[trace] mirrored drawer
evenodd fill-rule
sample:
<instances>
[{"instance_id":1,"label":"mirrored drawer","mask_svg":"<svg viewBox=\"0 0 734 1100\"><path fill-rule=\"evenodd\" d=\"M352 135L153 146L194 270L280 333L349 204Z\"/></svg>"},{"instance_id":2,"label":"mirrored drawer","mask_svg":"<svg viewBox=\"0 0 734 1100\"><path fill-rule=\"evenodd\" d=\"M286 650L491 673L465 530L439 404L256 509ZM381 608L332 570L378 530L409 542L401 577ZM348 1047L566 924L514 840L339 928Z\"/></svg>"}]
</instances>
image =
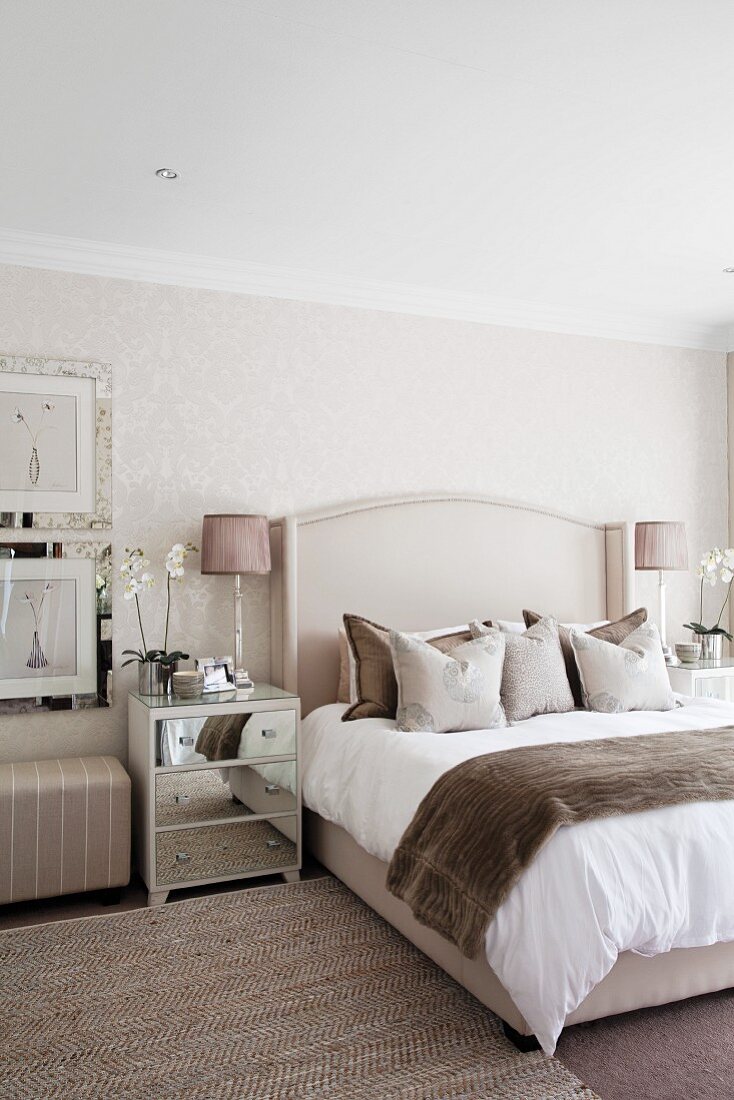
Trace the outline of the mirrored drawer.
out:
<instances>
[{"instance_id":1,"label":"mirrored drawer","mask_svg":"<svg viewBox=\"0 0 734 1100\"><path fill-rule=\"evenodd\" d=\"M279 755L296 755L296 711L290 710L248 714L213 714L207 717L165 719L157 723L157 743L156 760L158 766L172 767L190 764Z\"/></svg>"},{"instance_id":2,"label":"mirrored drawer","mask_svg":"<svg viewBox=\"0 0 734 1100\"><path fill-rule=\"evenodd\" d=\"M296 785L296 761L259 765L242 765L228 768L228 780L224 782L218 769L210 769L157 774L155 778L156 801L155 818L156 827L217 820L234 817L295 810L297 806Z\"/></svg>"},{"instance_id":3,"label":"mirrored drawer","mask_svg":"<svg viewBox=\"0 0 734 1100\"><path fill-rule=\"evenodd\" d=\"M158 886L188 881L220 877L255 871L276 870L297 865L297 817L278 818L273 821L260 820L156 833L156 877Z\"/></svg>"},{"instance_id":4,"label":"mirrored drawer","mask_svg":"<svg viewBox=\"0 0 734 1100\"><path fill-rule=\"evenodd\" d=\"M296 754L296 713L292 710L279 711L256 713L250 715L241 733L237 756L241 759L264 756Z\"/></svg>"},{"instance_id":5,"label":"mirrored drawer","mask_svg":"<svg viewBox=\"0 0 734 1100\"><path fill-rule=\"evenodd\" d=\"M155 825L160 826L224 819L229 817L244 816L250 812L240 799L235 799L228 783L224 781L216 768L197 771L185 771L174 773L157 774L155 778Z\"/></svg>"},{"instance_id":6,"label":"mirrored drawer","mask_svg":"<svg viewBox=\"0 0 734 1100\"><path fill-rule=\"evenodd\" d=\"M245 765L229 768L229 784L232 795L252 813L261 814L297 810L297 767L294 761L257 765Z\"/></svg>"}]
</instances>

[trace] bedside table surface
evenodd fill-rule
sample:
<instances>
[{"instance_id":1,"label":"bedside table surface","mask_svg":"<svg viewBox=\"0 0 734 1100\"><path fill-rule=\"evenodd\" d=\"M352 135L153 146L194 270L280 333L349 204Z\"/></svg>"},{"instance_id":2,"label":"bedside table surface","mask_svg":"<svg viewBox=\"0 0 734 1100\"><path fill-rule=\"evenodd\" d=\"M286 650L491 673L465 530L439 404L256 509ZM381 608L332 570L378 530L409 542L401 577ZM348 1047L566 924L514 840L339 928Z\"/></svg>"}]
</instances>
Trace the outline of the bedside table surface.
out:
<instances>
[{"instance_id":1,"label":"bedside table surface","mask_svg":"<svg viewBox=\"0 0 734 1100\"><path fill-rule=\"evenodd\" d=\"M199 707L204 706L237 703L272 701L298 698L298 696L269 684L259 683L251 692L241 692L203 693L199 697L182 699L172 695L148 696L132 690L130 694L150 709Z\"/></svg>"},{"instance_id":2,"label":"bedside table surface","mask_svg":"<svg viewBox=\"0 0 734 1100\"><path fill-rule=\"evenodd\" d=\"M734 659L723 659L718 661L708 660L701 660L694 662L682 662L667 667L693 672L712 671L721 670L730 675L734 675Z\"/></svg>"}]
</instances>

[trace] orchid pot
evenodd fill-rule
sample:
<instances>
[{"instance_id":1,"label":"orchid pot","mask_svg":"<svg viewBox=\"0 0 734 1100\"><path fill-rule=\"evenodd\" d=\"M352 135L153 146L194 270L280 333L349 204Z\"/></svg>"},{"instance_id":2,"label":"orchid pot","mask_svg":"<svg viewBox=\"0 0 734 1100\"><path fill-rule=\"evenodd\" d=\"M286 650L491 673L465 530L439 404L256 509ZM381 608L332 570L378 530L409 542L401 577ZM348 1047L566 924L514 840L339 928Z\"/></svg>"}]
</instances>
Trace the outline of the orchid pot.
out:
<instances>
[{"instance_id":1,"label":"orchid pot","mask_svg":"<svg viewBox=\"0 0 734 1100\"><path fill-rule=\"evenodd\" d=\"M169 664L165 664L158 660L146 660L138 663L138 690L141 695L152 696L167 696L170 692L173 672L178 671L178 661L174 661Z\"/></svg>"},{"instance_id":2,"label":"orchid pot","mask_svg":"<svg viewBox=\"0 0 734 1100\"><path fill-rule=\"evenodd\" d=\"M696 640L700 642L702 647L701 652L701 660L706 661L721 661L723 657L723 634L701 634L695 636Z\"/></svg>"}]
</instances>

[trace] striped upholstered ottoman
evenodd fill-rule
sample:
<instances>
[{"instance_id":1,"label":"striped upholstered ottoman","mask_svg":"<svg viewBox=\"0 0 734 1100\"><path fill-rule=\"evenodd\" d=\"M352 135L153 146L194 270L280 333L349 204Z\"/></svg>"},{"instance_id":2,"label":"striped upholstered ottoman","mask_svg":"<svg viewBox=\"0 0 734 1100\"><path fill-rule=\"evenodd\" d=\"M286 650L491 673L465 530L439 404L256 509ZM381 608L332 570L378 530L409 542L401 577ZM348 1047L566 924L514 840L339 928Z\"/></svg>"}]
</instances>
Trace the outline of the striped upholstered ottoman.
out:
<instances>
[{"instance_id":1,"label":"striped upholstered ottoman","mask_svg":"<svg viewBox=\"0 0 734 1100\"><path fill-rule=\"evenodd\" d=\"M91 756L0 765L0 904L91 890L104 890L128 884L130 875L130 779L117 758L107 756Z\"/></svg>"}]
</instances>

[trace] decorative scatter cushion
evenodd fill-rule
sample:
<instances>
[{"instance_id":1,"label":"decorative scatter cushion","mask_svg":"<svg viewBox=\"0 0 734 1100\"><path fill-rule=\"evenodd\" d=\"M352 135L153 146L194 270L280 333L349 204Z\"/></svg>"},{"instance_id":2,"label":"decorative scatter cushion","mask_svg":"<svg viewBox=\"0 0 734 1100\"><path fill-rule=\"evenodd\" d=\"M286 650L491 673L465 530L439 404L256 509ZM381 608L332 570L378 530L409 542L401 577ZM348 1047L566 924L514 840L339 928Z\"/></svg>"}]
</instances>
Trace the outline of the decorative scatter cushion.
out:
<instances>
[{"instance_id":1,"label":"decorative scatter cushion","mask_svg":"<svg viewBox=\"0 0 734 1100\"><path fill-rule=\"evenodd\" d=\"M344 627L340 627L338 633L340 665L339 681L337 695L337 702L342 703L352 703L351 688L351 677L349 645Z\"/></svg>"},{"instance_id":2,"label":"decorative scatter cushion","mask_svg":"<svg viewBox=\"0 0 734 1100\"><path fill-rule=\"evenodd\" d=\"M342 721L347 721L370 717L395 719L398 697L398 691L389 639L390 629L353 614L344 614L344 627L354 663L353 692L349 699L351 706L342 716ZM444 652L472 638L470 631L465 627L454 633L441 633L425 643Z\"/></svg>"},{"instance_id":3,"label":"decorative scatter cushion","mask_svg":"<svg viewBox=\"0 0 734 1100\"><path fill-rule=\"evenodd\" d=\"M552 617L545 617L523 634L505 633L505 657L501 690L501 698L508 723L514 723L541 714L566 712L574 709L574 700L567 676L559 639L558 624ZM487 634L487 628L475 621L469 625L475 637Z\"/></svg>"},{"instance_id":4,"label":"decorative scatter cushion","mask_svg":"<svg viewBox=\"0 0 734 1100\"><path fill-rule=\"evenodd\" d=\"M473 636L468 628L449 634L444 634L426 639L420 639L425 641L432 647L438 650L442 653L449 653L459 646L473 640Z\"/></svg>"},{"instance_id":5,"label":"decorative scatter cushion","mask_svg":"<svg viewBox=\"0 0 734 1100\"><path fill-rule=\"evenodd\" d=\"M583 633L572 631L570 637L580 675L584 702L588 709L608 713L615 713L636 710L671 710L676 704L670 685L658 630L654 624L645 623L616 645Z\"/></svg>"},{"instance_id":6,"label":"decorative scatter cushion","mask_svg":"<svg viewBox=\"0 0 734 1100\"><path fill-rule=\"evenodd\" d=\"M342 716L343 722L367 717L394 718L397 707L397 685L392 665L392 656L389 644L389 629L355 615L344 615L344 623L347 637L355 662L355 680L356 700Z\"/></svg>"},{"instance_id":7,"label":"decorative scatter cushion","mask_svg":"<svg viewBox=\"0 0 734 1100\"><path fill-rule=\"evenodd\" d=\"M500 699L504 650L504 635L496 631L464 643L446 653L412 635L391 631L389 637L398 689L397 727L404 732L424 731L442 733L466 730L498 728L506 725Z\"/></svg>"},{"instance_id":8,"label":"decorative scatter cushion","mask_svg":"<svg viewBox=\"0 0 734 1100\"><path fill-rule=\"evenodd\" d=\"M570 639L570 631L574 629L588 633L592 636L616 645L620 644L627 636L647 621L647 608L641 607L616 621L603 623L593 627L573 624L559 624L559 636L564 658L568 680L574 697L576 707L583 707L582 690L573 649ZM531 627L544 617L532 611L524 610L523 615L527 627Z\"/></svg>"},{"instance_id":9,"label":"decorative scatter cushion","mask_svg":"<svg viewBox=\"0 0 734 1100\"><path fill-rule=\"evenodd\" d=\"M338 632L339 656L340 660L339 679L337 694L337 702L349 704L356 702L355 661L347 637L345 627L341 626ZM416 636L431 643L445 653L455 646L471 639L472 635L467 627L457 626L449 629L445 628L424 632L416 632Z\"/></svg>"}]
</instances>

